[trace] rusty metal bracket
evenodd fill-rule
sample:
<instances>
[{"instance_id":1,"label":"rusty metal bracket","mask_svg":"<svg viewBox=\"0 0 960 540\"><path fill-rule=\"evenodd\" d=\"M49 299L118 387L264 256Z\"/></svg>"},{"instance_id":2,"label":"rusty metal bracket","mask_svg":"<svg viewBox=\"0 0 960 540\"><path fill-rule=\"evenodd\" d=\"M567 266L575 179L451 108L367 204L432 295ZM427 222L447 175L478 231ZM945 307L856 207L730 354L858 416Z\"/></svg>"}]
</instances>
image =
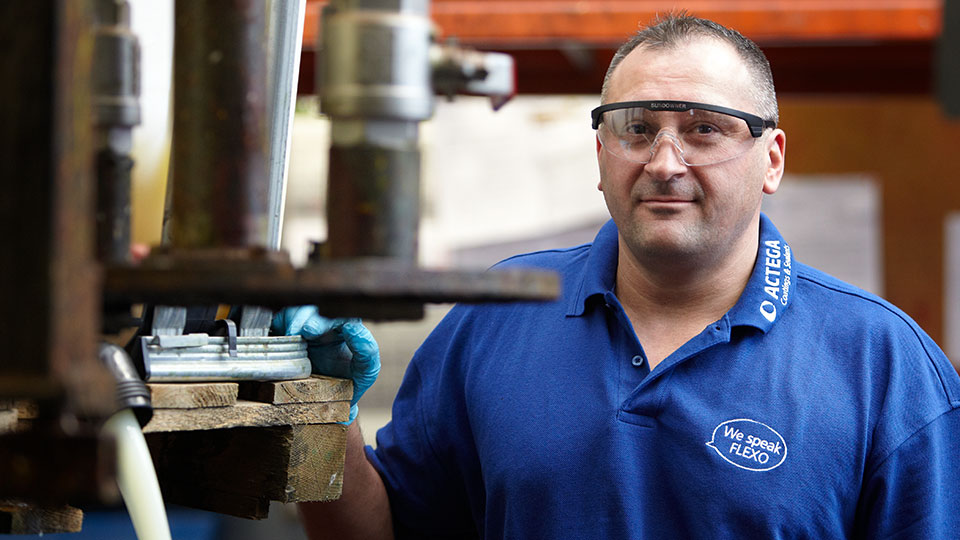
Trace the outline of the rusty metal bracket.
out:
<instances>
[{"instance_id":1,"label":"rusty metal bracket","mask_svg":"<svg viewBox=\"0 0 960 540\"><path fill-rule=\"evenodd\" d=\"M160 302L179 305L217 303L256 305L274 308L291 305L316 304L322 314L329 316L354 316L383 320L420 319L425 303L467 302L546 301L555 299L559 292L559 278L555 273L539 270L515 269L479 271L446 271L421 269L405 263L379 258L325 261L297 269L273 252L264 252L273 255L271 259L234 259L214 264L214 259L190 259L160 255L148 257L140 266L114 267L107 269L104 284L105 300L109 302Z\"/></svg>"}]
</instances>

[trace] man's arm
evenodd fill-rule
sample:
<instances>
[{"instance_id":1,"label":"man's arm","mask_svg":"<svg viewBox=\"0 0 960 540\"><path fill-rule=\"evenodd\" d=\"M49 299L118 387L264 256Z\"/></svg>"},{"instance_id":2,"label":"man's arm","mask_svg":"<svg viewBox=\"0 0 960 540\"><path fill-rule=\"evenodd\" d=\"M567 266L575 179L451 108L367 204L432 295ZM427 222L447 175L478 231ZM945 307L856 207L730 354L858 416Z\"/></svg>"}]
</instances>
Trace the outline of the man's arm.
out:
<instances>
[{"instance_id":1,"label":"man's arm","mask_svg":"<svg viewBox=\"0 0 960 540\"><path fill-rule=\"evenodd\" d=\"M272 322L273 332L301 336L306 340L313 373L349 378L353 383L353 389L347 433L342 492L340 499L333 502L301 503L299 509L306 532L311 539L332 538L341 539L393 539L392 524L389 503L384 485L378 473L366 458L362 436L356 419L358 400L374 382L380 370L379 347L370 332L356 319L330 319L320 316L315 306L298 306L283 309L277 313Z\"/></svg>"},{"instance_id":2,"label":"man's arm","mask_svg":"<svg viewBox=\"0 0 960 540\"><path fill-rule=\"evenodd\" d=\"M385 487L377 471L366 458L363 440L357 421L353 421L348 427L347 434L342 495L337 501L299 503L299 512L306 531L310 540L329 539L393 539L391 513Z\"/></svg>"}]
</instances>

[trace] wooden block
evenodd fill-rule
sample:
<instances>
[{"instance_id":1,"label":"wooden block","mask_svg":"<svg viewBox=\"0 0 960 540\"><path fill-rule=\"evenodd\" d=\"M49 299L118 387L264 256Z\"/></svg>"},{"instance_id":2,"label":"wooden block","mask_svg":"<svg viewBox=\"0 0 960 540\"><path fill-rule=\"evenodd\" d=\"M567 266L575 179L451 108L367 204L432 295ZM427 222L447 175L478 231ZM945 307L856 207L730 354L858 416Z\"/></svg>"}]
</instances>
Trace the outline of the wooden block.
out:
<instances>
[{"instance_id":1,"label":"wooden block","mask_svg":"<svg viewBox=\"0 0 960 540\"><path fill-rule=\"evenodd\" d=\"M226 492L221 492L211 488L201 488L180 483L173 487L163 487L163 496L164 502L241 518L258 520L268 518L270 501L268 498Z\"/></svg>"},{"instance_id":2,"label":"wooden block","mask_svg":"<svg viewBox=\"0 0 960 540\"><path fill-rule=\"evenodd\" d=\"M218 382L214 383L151 383L147 385L151 394L151 403L154 409L180 409L233 406L236 402L238 395L238 384L234 382Z\"/></svg>"},{"instance_id":3,"label":"wooden block","mask_svg":"<svg viewBox=\"0 0 960 540\"><path fill-rule=\"evenodd\" d=\"M31 420L37 418L39 411L39 407L35 401L27 400L17 400L14 407L18 412L18 418Z\"/></svg>"},{"instance_id":4,"label":"wooden block","mask_svg":"<svg viewBox=\"0 0 960 540\"><path fill-rule=\"evenodd\" d=\"M117 459L113 438L105 438L90 426L81 425L78 431L68 434L37 430L16 431L0 435L0 493L5 497L21 499L42 506L55 506L65 501L80 505L94 502L111 503L119 500L115 471Z\"/></svg>"},{"instance_id":5,"label":"wooden block","mask_svg":"<svg viewBox=\"0 0 960 540\"><path fill-rule=\"evenodd\" d=\"M325 402L330 401L349 401L353 393L352 380L318 375L314 375L309 378L289 381L265 382L244 382L240 384L240 398L248 400L276 404Z\"/></svg>"},{"instance_id":6,"label":"wooden block","mask_svg":"<svg viewBox=\"0 0 960 540\"><path fill-rule=\"evenodd\" d=\"M0 534L32 534L63 533L80 532L82 524L82 510L68 506L42 507L19 501L7 500L0 500Z\"/></svg>"},{"instance_id":7,"label":"wooden block","mask_svg":"<svg viewBox=\"0 0 960 540\"><path fill-rule=\"evenodd\" d=\"M285 503L336 500L342 492L343 472L346 443L346 426L339 424L305 425L291 427L293 437L290 446L290 461L287 471L286 487L280 497L275 499Z\"/></svg>"},{"instance_id":8,"label":"wooden block","mask_svg":"<svg viewBox=\"0 0 960 540\"><path fill-rule=\"evenodd\" d=\"M346 427L340 423L262 428L240 428L198 432L151 433L147 437L166 502L247 518L258 519L266 517L270 499L287 502L330 500L340 497L346 441Z\"/></svg>"},{"instance_id":9,"label":"wooden block","mask_svg":"<svg viewBox=\"0 0 960 540\"><path fill-rule=\"evenodd\" d=\"M18 411L15 409L0 409L0 433L2 433L14 430L17 426L18 420Z\"/></svg>"},{"instance_id":10,"label":"wooden block","mask_svg":"<svg viewBox=\"0 0 960 540\"><path fill-rule=\"evenodd\" d=\"M240 427L261 427L329 423L345 421L349 419L349 401L340 401L323 403L274 405L240 400L232 407L201 408L193 409L155 409L152 419L144 428L144 433L171 431L207 430Z\"/></svg>"}]
</instances>

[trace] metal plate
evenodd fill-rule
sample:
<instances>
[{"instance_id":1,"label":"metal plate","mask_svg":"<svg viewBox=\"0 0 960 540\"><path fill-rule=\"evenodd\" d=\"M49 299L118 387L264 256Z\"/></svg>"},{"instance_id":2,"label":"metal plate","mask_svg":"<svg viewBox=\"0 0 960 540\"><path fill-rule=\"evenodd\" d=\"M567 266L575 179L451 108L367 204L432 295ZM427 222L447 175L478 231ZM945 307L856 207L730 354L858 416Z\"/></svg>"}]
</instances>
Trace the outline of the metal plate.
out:
<instances>
[{"instance_id":1,"label":"metal plate","mask_svg":"<svg viewBox=\"0 0 960 540\"><path fill-rule=\"evenodd\" d=\"M139 338L146 372L145 378L148 382L271 380L292 380L310 377L311 364L307 354L307 343L299 336L279 336L271 337L259 336L227 338L202 334L190 334L181 336L147 336Z\"/></svg>"},{"instance_id":2,"label":"metal plate","mask_svg":"<svg viewBox=\"0 0 960 540\"><path fill-rule=\"evenodd\" d=\"M173 258L146 261L140 267L116 267L107 269L104 288L107 302L142 302L184 305L217 303L258 305L275 308L292 305L315 304L326 316L352 316L386 320L421 318L424 303L468 302L553 301L559 294L559 275L541 270L512 269L481 271L453 271L427 270L387 260L365 259L316 263L301 269L294 269L290 264L260 260L247 264L233 259L218 266L208 259L200 265Z\"/></svg>"}]
</instances>

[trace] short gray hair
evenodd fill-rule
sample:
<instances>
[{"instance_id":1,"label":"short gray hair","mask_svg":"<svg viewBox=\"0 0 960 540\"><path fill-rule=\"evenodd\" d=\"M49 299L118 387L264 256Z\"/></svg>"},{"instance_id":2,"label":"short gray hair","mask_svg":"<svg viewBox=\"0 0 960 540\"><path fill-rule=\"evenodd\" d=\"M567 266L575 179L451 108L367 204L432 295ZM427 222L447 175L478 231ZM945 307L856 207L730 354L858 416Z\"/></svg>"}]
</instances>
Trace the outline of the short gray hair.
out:
<instances>
[{"instance_id":1,"label":"short gray hair","mask_svg":"<svg viewBox=\"0 0 960 540\"><path fill-rule=\"evenodd\" d=\"M768 120L779 121L778 107L771 69L768 60L760 48L752 41L733 29L725 27L709 20L691 16L683 11L662 16L658 15L651 25L637 32L616 51L604 78L601 93L601 103L606 103L610 81L616 68L629 53L641 46L653 49L677 47L699 37L713 38L731 45L745 64L754 79L753 98L759 110L759 115Z\"/></svg>"}]
</instances>

